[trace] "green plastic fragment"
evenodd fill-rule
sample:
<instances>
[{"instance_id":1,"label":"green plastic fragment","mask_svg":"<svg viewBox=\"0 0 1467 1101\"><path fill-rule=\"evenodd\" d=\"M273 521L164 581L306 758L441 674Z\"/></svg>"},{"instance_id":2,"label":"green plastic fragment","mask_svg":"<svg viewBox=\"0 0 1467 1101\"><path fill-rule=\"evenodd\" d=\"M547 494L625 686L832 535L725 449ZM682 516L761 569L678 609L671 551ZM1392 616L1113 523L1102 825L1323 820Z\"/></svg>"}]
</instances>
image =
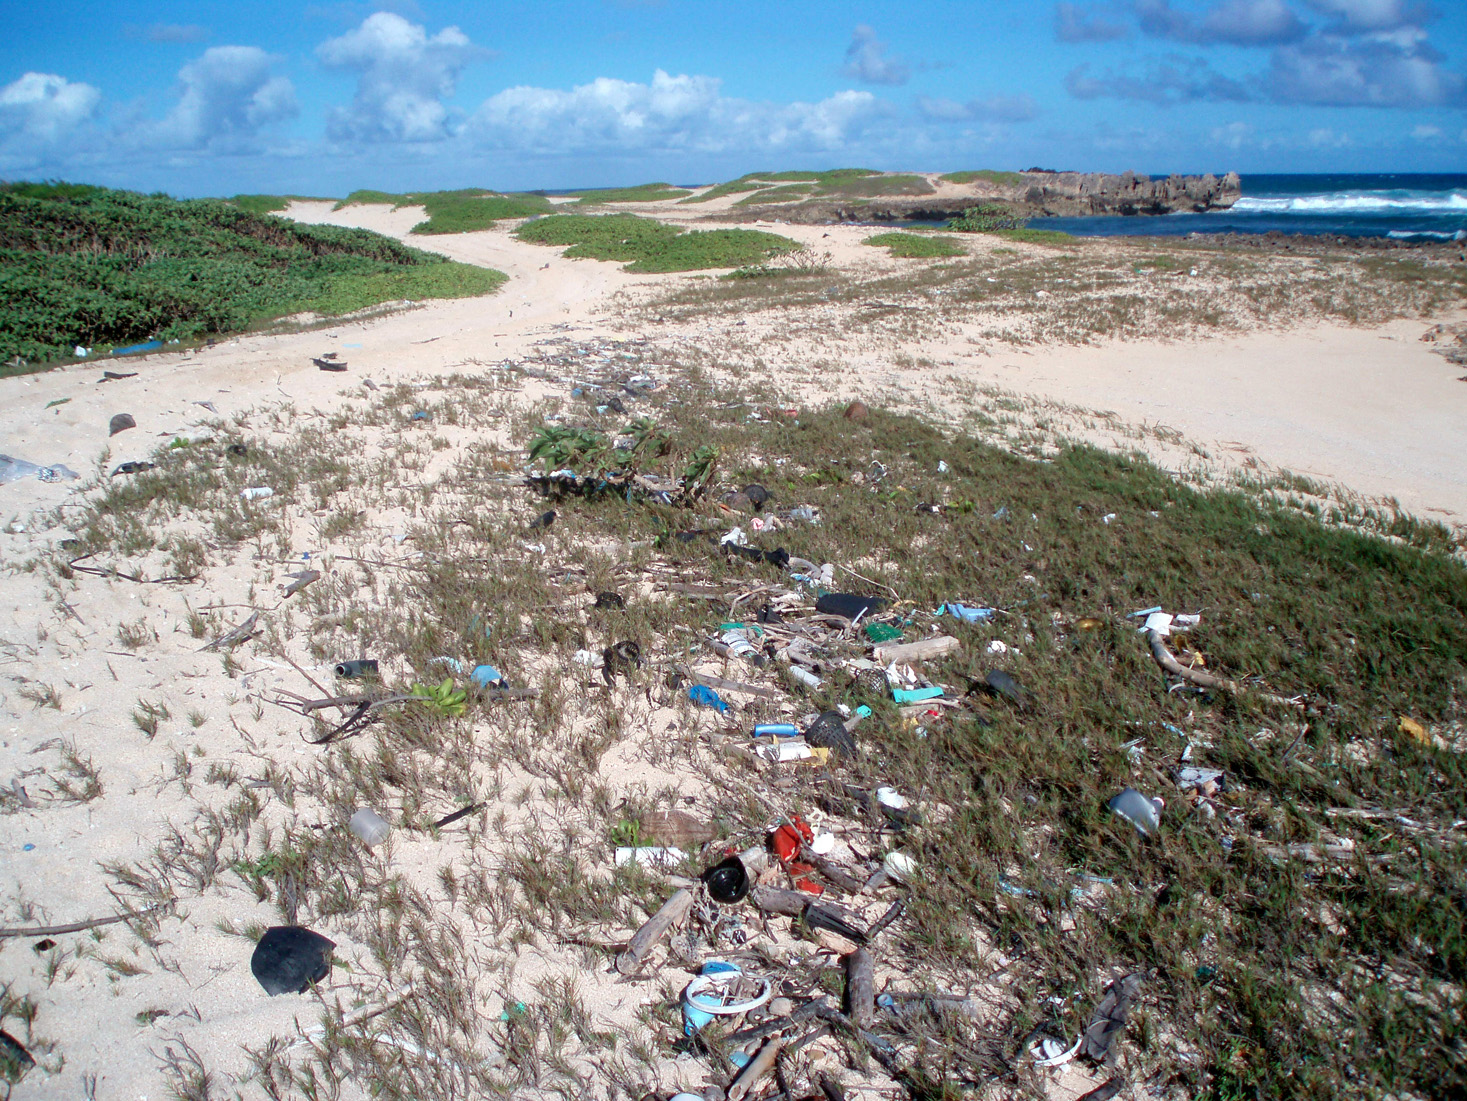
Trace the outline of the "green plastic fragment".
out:
<instances>
[{"instance_id":1,"label":"green plastic fragment","mask_svg":"<svg viewBox=\"0 0 1467 1101\"><path fill-rule=\"evenodd\" d=\"M902 638L902 632L896 628L884 623L873 623L865 625L865 633L873 643L881 643L893 641Z\"/></svg>"}]
</instances>

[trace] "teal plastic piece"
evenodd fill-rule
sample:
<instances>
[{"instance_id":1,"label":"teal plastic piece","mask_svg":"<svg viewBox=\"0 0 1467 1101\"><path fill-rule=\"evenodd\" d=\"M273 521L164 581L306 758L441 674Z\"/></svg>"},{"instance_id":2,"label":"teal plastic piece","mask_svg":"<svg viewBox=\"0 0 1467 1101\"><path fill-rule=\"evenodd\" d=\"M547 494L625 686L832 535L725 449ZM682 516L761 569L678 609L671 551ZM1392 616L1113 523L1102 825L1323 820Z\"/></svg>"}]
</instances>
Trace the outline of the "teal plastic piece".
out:
<instances>
[{"instance_id":1,"label":"teal plastic piece","mask_svg":"<svg viewBox=\"0 0 1467 1101\"><path fill-rule=\"evenodd\" d=\"M893 697L896 703L901 704L916 703L944 696L944 689L940 687L934 687L912 690L893 689Z\"/></svg>"}]
</instances>

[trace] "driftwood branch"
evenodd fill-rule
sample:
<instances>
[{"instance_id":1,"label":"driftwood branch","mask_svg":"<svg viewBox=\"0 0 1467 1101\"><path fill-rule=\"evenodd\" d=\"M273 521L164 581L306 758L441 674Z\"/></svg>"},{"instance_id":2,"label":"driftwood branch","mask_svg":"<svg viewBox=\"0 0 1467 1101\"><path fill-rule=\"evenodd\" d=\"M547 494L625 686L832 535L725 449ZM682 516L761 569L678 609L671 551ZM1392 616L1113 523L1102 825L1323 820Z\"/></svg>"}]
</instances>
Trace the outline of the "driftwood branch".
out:
<instances>
[{"instance_id":1,"label":"driftwood branch","mask_svg":"<svg viewBox=\"0 0 1467 1101\"><path fill-rule=\"evenodd\" d=\"M625 951L618 955L615 965L618 972L625 975L635 972L645 957L675 924L680 924L691 910L694 899L693 891L685 888L675 892L656 914L645 923L630 940Z\"/></svg>"},{"instance_id":2,"label":"driftwood branch","mask_svg":"<svg viewBox=\"0 0 1467 1101\"><path fill-rule=\"evenodd\" d=\"M200 575L176 575L153 579L134 574L127 573L112 567L79 566L78 563L95 556L95 552L70 560L66 565L75 572L105 577L116 577L134 582L147 584L186 583L197 580Z\"/></svg>"},{"instance_id":3,"label":"driftwood branch","mask_svg":"<svg viewBox=\"0 0 1467 1101\"><path fill-rule=\"evenodd\" d=\"M1163 635L1153 629L1147 629L1146 636L1153 658L1163 670L1188 682L1201 687L1225 691L1235 695L1250 694L1273 703L1296 708L1304 708L1303 702L1259 690L1253 690L1233 680L1183 665L1167 648Z\"/></svg>"},{"instance_id":4,"label":"driftwood branch","mask_svg":"<svg viewBox=\"0 0 1467 1101\"><path fill-rule=\"evenodd\" d=\"M83 931L98 927L122 922L146 916L159 910L161 906L153 906L134 912L130 912L85 920L71 923L47 926L0 928L0 939L41 937Z\"/></svg>"},{"instance_id":5,"label":"driftwood branch","mask_svg":"<svg viewBox=\"0 0 1467 1101\"><path fill-rule=\"evenodd\" d=\"M875 1011L874 992L874 965L871 955L862 948L858 948L846 957L847 987L847 1003L846 1012L859 1028L869 1028Z\"/></svg>"}]
</instances>

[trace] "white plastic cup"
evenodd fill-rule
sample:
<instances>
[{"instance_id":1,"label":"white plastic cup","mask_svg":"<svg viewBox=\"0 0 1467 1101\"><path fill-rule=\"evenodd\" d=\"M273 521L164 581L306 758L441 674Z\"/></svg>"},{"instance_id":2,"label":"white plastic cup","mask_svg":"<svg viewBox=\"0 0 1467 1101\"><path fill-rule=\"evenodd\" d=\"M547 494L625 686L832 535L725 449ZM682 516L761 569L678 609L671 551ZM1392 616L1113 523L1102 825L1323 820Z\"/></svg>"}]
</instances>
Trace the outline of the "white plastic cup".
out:
<instances>
[{"instance_id":1,"label":"white plastic cup","mask_svg":"<svg viewBox=\"0 0 1467 1101\"><path fill-rule=\"evenodd\" d=\"M250 487L241 491L240 497L247 500L251 500L267 498L273 496L274 492L273 488L269 487Z\"/></svg>"},{"instance_id":2,"label":"white plastic cup","mask_svg":"<svg viewBox=\"0 0 1467 1101\"><path fill-rule=\"evenodd\" d=\"M355 812L349 822L350 831L369 846L374 846L384 841L389 835L391 828L388 822L371 808L362 808Z\"/></svg>"}]
</instances>

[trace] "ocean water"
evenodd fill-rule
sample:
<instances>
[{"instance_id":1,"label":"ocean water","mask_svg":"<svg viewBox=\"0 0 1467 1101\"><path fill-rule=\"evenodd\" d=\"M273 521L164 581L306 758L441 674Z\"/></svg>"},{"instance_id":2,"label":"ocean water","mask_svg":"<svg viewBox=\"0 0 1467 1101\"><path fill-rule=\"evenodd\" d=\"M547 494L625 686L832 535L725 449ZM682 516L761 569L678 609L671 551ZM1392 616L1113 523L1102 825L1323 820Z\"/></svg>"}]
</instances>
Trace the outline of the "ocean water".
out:
<instances>
[{"instance_id":1,"label":"ocean water","mask_svg":"<svg viewBox=\"0 0 1467 1101\"><path fill-rule=\"evenodd\" d=\"M1196 233L1246 233L1333 234L1364 237L1382 236L1408 240L1467 240L1467 174L1360 174L1352 175L1243 175L1241 199L1229 210L1196 214L1031 219L1031 227L1059 230L1081 236L1169 236Z\"/></svg>"}]
</instances>

